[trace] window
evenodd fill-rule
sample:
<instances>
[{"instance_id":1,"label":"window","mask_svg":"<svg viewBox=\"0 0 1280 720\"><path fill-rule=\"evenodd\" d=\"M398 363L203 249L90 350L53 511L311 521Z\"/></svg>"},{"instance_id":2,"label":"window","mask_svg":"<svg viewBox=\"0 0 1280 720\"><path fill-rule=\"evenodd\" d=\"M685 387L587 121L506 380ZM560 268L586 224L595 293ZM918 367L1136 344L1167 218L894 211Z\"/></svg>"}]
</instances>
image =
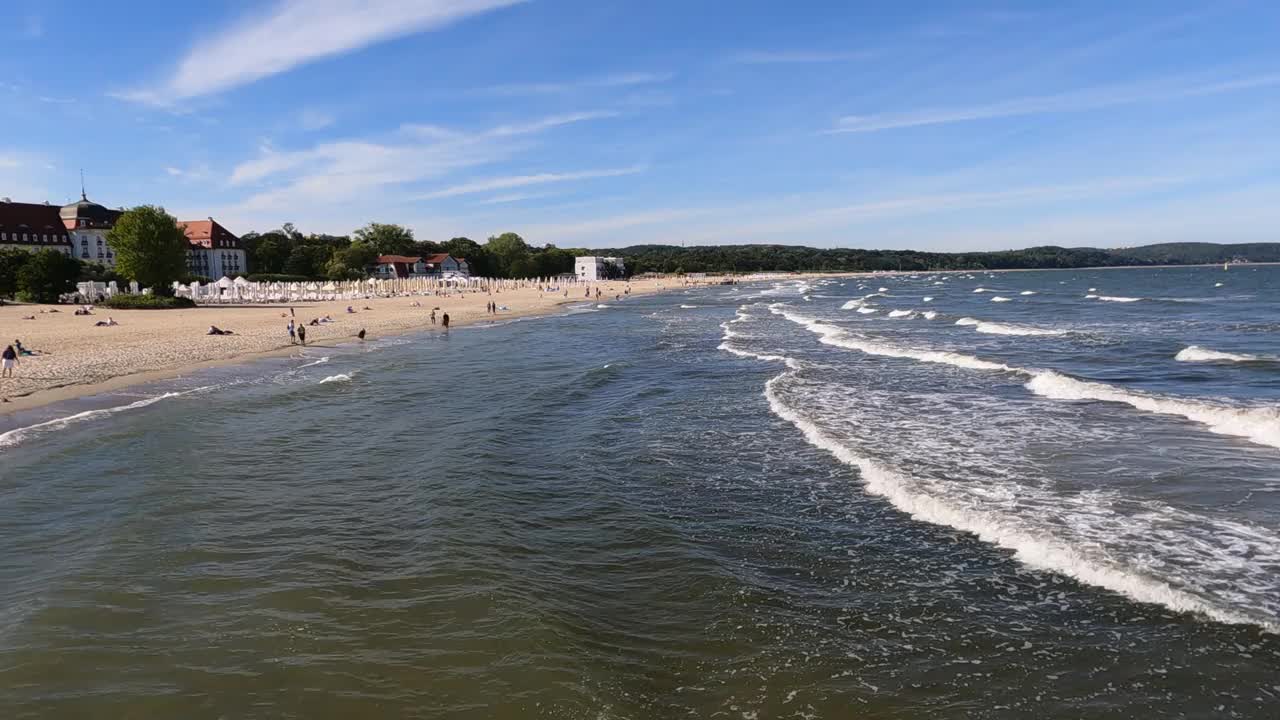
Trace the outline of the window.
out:
<instances>
[{"instance_id":1,"label":"window","mask_svg":"<svg viewBox=\"0 0 1280 720\"><path fill-rule=\"evenodd\" d=\"M22 237L22 241L27 243L28 239L28 234L23 232Z\"/></svg>"}]
</instances>

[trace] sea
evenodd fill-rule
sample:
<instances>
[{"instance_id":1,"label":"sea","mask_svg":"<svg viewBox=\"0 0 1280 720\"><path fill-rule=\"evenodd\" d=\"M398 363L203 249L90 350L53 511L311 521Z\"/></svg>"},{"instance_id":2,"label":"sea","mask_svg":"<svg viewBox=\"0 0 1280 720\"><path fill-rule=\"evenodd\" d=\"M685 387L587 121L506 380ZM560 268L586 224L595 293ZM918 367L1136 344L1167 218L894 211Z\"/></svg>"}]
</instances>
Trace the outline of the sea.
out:
<instances>
[{"instance_id":1,"label":"sea","mask_svg":"<svg viewBox=\"0 0 1280 720\"><path fill-rule=\"evenodd\" d=\"M575 305L551 316L399 336L223 367L0 418L0 718L47 718L1247 718L1280 718L1280 266L897 274L854 278L772 279Z\"/></svg>"}]
</instances>

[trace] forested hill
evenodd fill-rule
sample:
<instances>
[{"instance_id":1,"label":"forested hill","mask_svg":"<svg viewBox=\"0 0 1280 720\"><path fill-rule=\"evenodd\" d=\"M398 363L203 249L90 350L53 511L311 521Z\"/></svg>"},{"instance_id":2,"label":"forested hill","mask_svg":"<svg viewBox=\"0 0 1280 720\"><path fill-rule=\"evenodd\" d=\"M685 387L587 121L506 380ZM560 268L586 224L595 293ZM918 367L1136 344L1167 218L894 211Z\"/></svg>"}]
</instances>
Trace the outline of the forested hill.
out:
<instances>
[{"instance_id":1,"label":"forested hill","mask_svg":"<svg viewBox=\"0 0 1280 720\"><path fill-rule=\"evenodd\" d=\"M944 253L905 250L825 249L786 245L738 245L683 247L660 245L642 245L610 250L590 250L590 254L625 257L631 273L659 272L862 271L893 270L911 271L946 270L1068 268L1132 265L1221 263L1237 261L1258 262L1280 262L1280 243L1264 243L1225 245L1206 243L1169 243L1119 249L1043 247L994 252Z\"/></svg>"}]
</instances>

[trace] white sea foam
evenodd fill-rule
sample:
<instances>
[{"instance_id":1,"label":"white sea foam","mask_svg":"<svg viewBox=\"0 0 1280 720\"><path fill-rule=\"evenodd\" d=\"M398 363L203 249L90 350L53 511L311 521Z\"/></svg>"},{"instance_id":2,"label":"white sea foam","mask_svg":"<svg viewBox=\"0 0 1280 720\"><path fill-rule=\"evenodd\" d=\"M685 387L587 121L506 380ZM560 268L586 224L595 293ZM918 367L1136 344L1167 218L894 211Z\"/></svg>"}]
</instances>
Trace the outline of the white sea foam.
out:
<instances>
[{"instance_id":1,"label":"white sea foam","mask_svg":"<svg viewBox=\"0 0 1280 720\"><path fill-rule=\"evenodd\" d=\"M893 310L888 313L888 316L892 318L903 317L908 317L914 314L912 310Z\"/></svg>"},{"instance_id":2,"label":"white sea foam","mask_svg":"<svg viewBox=\"0 0 1280 720\"><path fill-rule=\"evenodd\" d=\"M882 293L886 293L890 291L887 287L881 287L879 288L878 288L877 292Z\"/></svg>"},{"instance_id":3,"label":"white sea foam","mask_svg":"<svg viewBox=\"0 0 1280 720\"><path fill-rule=\"evenodd\" d=\"M1102 383L1076 379L1051 370L1030 370L949 351L902 348L878 341L852 335L845 329L790 312L775 303L769 310L820 335L820 342L868 354L942 364L969 369L1010 372L1029 377L1025 387L1038 395L1051 399L1071 401L1090 400L1121 403L1148 413L1180 416L1208 427L1212 432L1245 438L1258 444L1280 448L1280 406L1240 407L1191 398L1167 397L1128 390Z\"/></svg>"},{"instance_id":4,"label":"white sea foam","mask_svg":"<svg viewBox=\"0 0 1280 720\"><path fill-rule=\"evenodd\" d=\"M1215 283L1214 287L1222 287L1223 285L1222 281L1217 283Z\"/></svg>"},{"instance_id":5,"label":"white sea foam","mask_svg":"<svg viewBox=\"0 0 1280 720\"><path fill-rule=\"evenodd\" d=\"M929 320L932 320L936 318L938 314L937 311L926 311L922 313L923 317Z\"/></svg>"},{"instance_id":6,"label":"white sea foam","mask_svg":"<svg viewBox=\"0 0 1280 720\"><path fill-rule=\"evenodd\" d=\"M868 354L889 357L909 359L925 362L950 365L969 369L1015 371L1019 370L1001 363L994 363L970 356L948 351L924 350L899 347L878 341L855 336L842 328L789 312L776 305L770 307L771 311L807 328L820 336L820 342L830 345L859 351Z\"/></svg>"},{"instance_id":7,"label":"white sea foam","mask_svg":"<svg viewBox=\"0 0 1280 720\"><path fill-rule=\"evenodd\" d=\"M991 300L991 302L1001 303L1010 301L1010 298L999 296L994 296Z\"/></svg>"},{"instance_id":8,"label":"white sea foam","mask_svg":"<svg viewBox=\"0 0 1280 720\"><path fill-rule=\"evenodd\" d=\"M878 310L874 308L864 307L857 308L857 312L861 314L870 314L878 312Z\"/></svg>"},{"instance_id":9,"label":"white sea foam","mask_svg":"<svg viewBox=\"0 0 1280 720\"><path fill-rule=\"evenodd\" d=\"M322 364L329 362L330 358L329 356L324 356L311 362L303 364L298 366L298 369L309 367Z\"/></svg>"},{"instance_id":10,"label":"white sea foam","mask_svg":"<svg viewBox=\"0 0 1280 720\"><path fill-rule=\"evenodd\" d=\"M859 453L784 401L778 391L778 385L794 373L785 372L766 382L763 394L773 412L796 427L810 444L828 452L838 460L857 469L868 492L883 497L898 509L918 520L973 533L983 541L1013 551L1016 559L1029 566L1068 575L1086 583L1112 590L1137 601L1160 604L1176 611L1197 613L1225 623L1260 625L1275 633L1278 627L1228 608L1223 608L1139 570L1133 570L1098 559L1068 540L1060 539L1023 518L1011 517L970 505L960 504L929 492L911 478Z\"/></svg>"},{"instance_id":11,"label":"white sea foam","mask_svg":"<svg viewBox=\"0 0 1280 720\"><path fill-rule=\"evenodd\" d=\"M1271 362L1280 361L1280 358L1247 354L1242 354L1222 352L1193 345L1180 350L1175 356L1175 360L1182 362Z\"/></svg>"},{"instance_id":12,"label":"white sea foam","mask_svg":"<svg viewBox=\"0 0 1280 720\"><path fill-rule=\"evenodd\" d=\"M1067 332L1062 330L1045 329L1018 325L981 321L974 318L965 317L956 321L956 325L974 327L977 332L989 334L1019 336L1054 336L1063 335Z\"/></svg>"},{"instance_id":13,"label":"white sea foam","mask_svg":"<svg viewBox=\"0 0 1280 720\"><path fill-rule=\"evenodd\" d=\"M1084 295L1085 299L1097 299L1099 296L1095 294L1086 294L1088 295Z\"/></svg>"},{"instance_id":14,"label":"white sea foam","mask_svg":"<svg viewBox=\"0 0 1280 720\"><path fill-rule=\"evenodd\" d=\"M321 380L318 384L322 384L340 382L349 382L352 378L352 374L346 374L346 373L329 376Z\"/></svg>"},{"instance_id":15,"label":"white sea foam","mask_svg":"<svg viewBox=\"0 0 1280 720\"><path fill-rule=\"evenodd\" d=\"M596 307L598 309L603 309L611 307L610 305L606 304L597 304Z\"/></svg>"},{"instance_id":16,"label":"white sea foam","mask_svg":"<svg viewBox=\"0 0 1280 720\"><path fill-rule=\"evenodd\" d=\"M841 309L848 310L855 309L863 305L865 301L864 299L855 299L845 302L841 307Z\"/></svg>"},{"instance_id":17,"label":"white sea foam","mask_svg":"<svg viewBox=\"0 0 1280 720\"><path fill-rule=\"evenodd\" d=\"M1035 291L1025 290L1018 293L1023 296L1028 296L1035 295L1038 293Z\"/></svg>"},{"instance_id":18,"label":"white sea foam","mask_svg":"<svg viewBox=\"0 0 1280 720\"><path fill-rule=\"evenodd\" d=\"M1089 400L1122 403L1149 413L1180 416L1205 425L1215 433L1246 438L1259 444L1280 448L1280 407L1235 407L1197 399L1164 397L1127 390L1102 383L1080 380L1052 371L1036 371L1025 386L1038 395L1059 400Z\"/></svg>"},{"instance_id":19,"label":"white sea foam","mask_svg":"<svg viewBox=\"0 0 1280 720\"><path fill-rule=\"evenodd\" d=\"M1139 302L1142 298L1118 296L1101 296L1101 295L1096 298L1102 301L1124 303Z\"/></svg>"},{"instance_id":20,"label":"white sea foam","mask_svg":"<svg viewBox=\"0 0 1280 720\"><path fill-rule=\"evenodd\" d=\"M926 296L922 298L922 302L931 302L935 299L931 296Z\"/></svg>"},{"instance_id":21,"label":"white sea foam","mask_svg":"<svg viewBox=\"0 0 1280 720\"><path fill-rule=\"evenodd\" d=\"M0 433L0 448L15 446L29 438L44 433L60 430L69 426L131 410L139 409L167 399L178 397L207 390L208 386L180 392L169 392L135 401L124 405L85 411L64 417L46 421Z\"/></svg>"},{"instance_id":22,"label":"white sea foam","mask_svg":"<svg viewBox=\"0 0 1280 720\"><path fill-rule=\"evenodd\" d=\"M688 304L681 304L679 307L682 309L694 309L698 307L699 306Z\"/></svg>"},{"instance_id":23,"label":"white sea foam","mask_svg":"<svg viewBox=\"0 0 1280 720\"><path fill-rule=\"evenodd\" d=\"M990 291L982 287L980 287L973 290L973 293L981 293L990 292Z\"/></svg>"}]
</instances>

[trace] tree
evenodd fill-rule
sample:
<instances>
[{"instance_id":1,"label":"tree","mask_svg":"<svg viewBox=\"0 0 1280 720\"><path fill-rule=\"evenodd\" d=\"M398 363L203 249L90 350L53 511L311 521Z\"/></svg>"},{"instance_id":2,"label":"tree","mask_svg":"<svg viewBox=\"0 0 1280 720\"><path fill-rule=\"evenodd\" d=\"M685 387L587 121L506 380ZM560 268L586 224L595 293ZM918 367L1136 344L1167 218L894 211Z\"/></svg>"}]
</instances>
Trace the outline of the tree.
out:
<instances>
[{"instance_id":1,"label":"tree","mask_svg":"<svg viewBox=\"0 0 1280 720\"><path fill-rule=\"evenodd\" d=\"M31 253L21 248L0 248L0 297L13 297L18 291L18 275L20 270L32 257Z\"/></svg>"},{"instance_id":2,"label":"tree","mask_svg":"<svg viewBox=\"0 0 1280 720\"><path fill-rule=\"evenodd\" d=\"M353 234L356 240L364 242L375 248L380 255L388 255L392 254L405 255L413 250L414 240L412 231L407 228L392 224L371 223L357 230Z\"/></svg>"},{"instance_id":3,"label":"tree","mask_svg":"<svg viewBox=\"0 0 1280 720\"><path fill-rule=\"evenodd\" d=\"M526 262L530 254L529 247L519 235L510 231L494 237L490 237L483 248L493 260L496 267L492 268L498 276L508 278L517 276L513 273L517 271L533 273Z\"/></svg>"},{"instance_id":4,"label":"tree","mask_svg":"<svg viewBox=\"0 0 1280 720\"><path fill-rule=\"evenodd\" d=\"M321 277L325 273L325 269L332 255L332 251L328 247L321 245L297 245L293 249L284 265L284 272L288 274L304 276L311 278Z\"/></svg>"},{"instance_id":5,"label":"tree","mask_svg":"<svg viewBox=\"0 0 1280 720\"><path fill-rule=\"evenodd\" d=\"M171 294L171 283L187 275L188 240L175 219L161 207L146 205L131 209L121 215L108 235L108 244L116 253L116 268L120 274L161 295Z\"/></svg>"},{"instance_id":6,"label":"tree","mask_svg":"<svg viewBox=\"0 0 1280 720\"><path fill-rule=\"evenodd\" d=\"M72 292L81 271L81 262L59 251L48 249L44 249L33 253L17 272L16 280L19 296L27 302L56 303L62 294Z\"/></svg>"},{"instance_id":7,"label":"tree","mask_svg":"<svg viewBox=\"0 0 1280 720\"><path fill-rule=\"evenodd\" d=\"M245 248L248 258L248 266L251 271L257 273L282 273L291 252L293 244L287 235L279 231L273 231L259 235L251 232L240 238Z\"/></svg>"}]
</instances>

